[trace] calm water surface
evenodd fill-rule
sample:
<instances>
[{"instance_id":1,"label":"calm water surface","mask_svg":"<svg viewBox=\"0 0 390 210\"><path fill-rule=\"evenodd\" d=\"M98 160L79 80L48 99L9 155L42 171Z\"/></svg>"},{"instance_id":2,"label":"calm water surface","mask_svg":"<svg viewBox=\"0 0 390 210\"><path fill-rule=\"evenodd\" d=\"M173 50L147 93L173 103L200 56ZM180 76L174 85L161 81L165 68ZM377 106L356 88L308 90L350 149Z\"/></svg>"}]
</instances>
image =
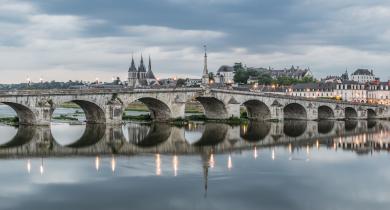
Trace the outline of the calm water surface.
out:
<instances>
[{"instance_id":1,"label":"calm water surface","mask_svg":"<svg viewBox=\"0 0 390 210\"><path fill-rule=\"evenodd\" d=\"M307 122L298 121L281 123L251 123L247 125L236 126L208 123L192 123L183 127L172 126L165 124L128 123L122 126L87 125L71 125L60 122L53 122L51 128L22 126L18 128L0 124L0 209L180 209L309 209L388 209L390 205L390 172L389 161L390 121L339 121ZM2 117L7 113L0 110Z\"/></svg>"}]
</instances>

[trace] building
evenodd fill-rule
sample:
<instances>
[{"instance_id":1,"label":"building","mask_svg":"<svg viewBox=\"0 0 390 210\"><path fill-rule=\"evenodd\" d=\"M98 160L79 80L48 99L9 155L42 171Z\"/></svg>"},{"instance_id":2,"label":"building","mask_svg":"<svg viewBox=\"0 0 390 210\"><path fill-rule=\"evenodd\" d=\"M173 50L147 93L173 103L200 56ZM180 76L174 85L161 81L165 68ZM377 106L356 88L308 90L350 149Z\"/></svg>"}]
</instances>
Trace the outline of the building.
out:
<instances>
[{"instance_id":1,"label":"building","mask_svg":"<svg viewBox=\"0 0 390 210\"><path fill-rule=\"evenodd\" d=\"M367 102L370 103L388 105L390 105L390 81L386 81L388 82L382 82L378 84L374 85L370 85L369 88L367 95Z\"/></svg>"},{"instance_id":2,"label":"building","mask_svg":"<svg viewBox=\"0 0 390 210\"><path fill-rule=\"evenodd\" d=\"M216 84L217 83L226 84L230 84L234 83L234 68L230 66L224 65L218 69L218 70L214 78Z\"/></svg>"},{"instance_id":3,"label":"building","mask_svg":"<svg viewBox=\"0 0 390 210\"><path fill-rule=\"evenodd\" d=\"M128 86L132 87L136 87L147 86L158 84L158 83L152 71L151 64L151 59L149 55L149 63L148 70L146 70L143 59L142 54L141 56L140 64L137 69L133 58L132 56L131 64L128 71Z\"/></svg>"},{"instance_id":4,"label":"building","mask_svg":"<svg viewBox=\"0 0 390 210\"><path fill-rule=\"evenodd\" d=\"M299 67L295 67L293 66L289 69L278 70L272 69L267 70L273 79L277 79L279 77L287 77L297 79L302 79L305 77L313 77L313 75L310 69L309 68L305 69L300 69Z\"/></svg>"},{"instance_id":5,"label":"building","mask_svg":"<svg viewBox=\"0 0 390 210\"><path fill-rule=\"evenodd\" d=\"M202 79L196 79L186 78L185 81L185 86L188 87L200 87L200 86L202 83Z\"/></svg>"},{"instance_id":6,"label":"building","mask_svg":"<svg viewBox=\"0 0 390 210\"><path fill-rule=\"evenodd\" d=\"M365 83L370 82L376 80L374 73L373 75L373 70L369 71L368 69L357 69L353 74L352 72L351 77L352 81L355 81L361 83Z\"/></svg>"},{"instance_id":7,"label":"building","mask_svg":"<svg viewBox=\"0 0 390 210\"><path fill-rule=\"evenodd\" d=\"M292 86L287 93L289 95L301 97L308 97L313 98L320 97L359 103L368 103L390 105L390 82L372 83L367 83L365 84L354 81L343 81L340 83L335 82L331 83L327 83L323 82L319 83L315 83L297 84Z\"/></svg>"}]
</instances>

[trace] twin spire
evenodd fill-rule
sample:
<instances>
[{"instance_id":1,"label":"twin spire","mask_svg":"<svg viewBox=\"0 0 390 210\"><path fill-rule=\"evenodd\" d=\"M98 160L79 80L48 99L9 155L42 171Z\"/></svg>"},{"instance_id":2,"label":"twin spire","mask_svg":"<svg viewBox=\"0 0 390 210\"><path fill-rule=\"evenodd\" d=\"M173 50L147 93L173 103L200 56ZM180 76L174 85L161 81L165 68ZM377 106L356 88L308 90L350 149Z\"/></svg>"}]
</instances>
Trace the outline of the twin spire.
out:
<instances>
[{"instance_id":1,"label":"twin spire","mask_svg":"<svg viewBox=\"0 0 390 210\"><path fill-rule=\"evenodd\" d=\"M144 63L142 54L141 53L141 58L139 67L137 68L135 65L134 59L132 54L131 64L129 70L129 72L147 72ZM148 73L151 72L152 72L151 65L151 59L149 55L148 69Z\"/></svg>"}]
</instances>

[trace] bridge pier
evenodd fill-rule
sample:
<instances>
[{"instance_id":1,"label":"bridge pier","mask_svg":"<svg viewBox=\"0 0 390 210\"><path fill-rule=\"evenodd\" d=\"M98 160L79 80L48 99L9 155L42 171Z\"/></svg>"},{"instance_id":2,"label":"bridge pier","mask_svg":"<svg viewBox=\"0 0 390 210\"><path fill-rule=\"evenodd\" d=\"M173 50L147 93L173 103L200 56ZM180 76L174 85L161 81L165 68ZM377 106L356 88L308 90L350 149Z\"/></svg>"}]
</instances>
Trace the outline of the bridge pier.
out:
<instances>
[{"instance_id":1,"label":"bridge pier","mask_svg":"<svg viewBox=\"0 0 390 210\"><path fill-rule=\"evenodd\" d=\"M31 124L35 125L40 126L50 126L51 122L52 114L54 110L52 107L37 107L34 109L32 109L35 116L35 121Z\"/></svg>"},{"instance_id":2,"label":"bridge pier","mask_svg":"<svg viewBox=\"0 0 390 210\"><path fill-rule=\"evenodd\" d=\"M226 110L228 114L227 118L240 118L240 104L238 103L230 103L226 105Z\"/></svg>"},{"instance_id":3,"label":"bridge pier","mask_svg":"<svg viewBox=\"0 0 390 210\"><path fill-rule=\"evenodd\" d=\"M271 117L270 120L277 121L282 121L284 120L284 116L283 107L281 106L277 106L271 105L271 110L270 108L271 113Z\"/></svg>"},{"instance_id":4,"label":"bridge pier","mask_svg":"<svg viewBox=\"0 0 390 210\"><path fill-rule=\"evenodd\" d=\"M318 118L318 108L309 105L306 110L308 111L306 111L307 113L307 120L317 120Z\"/></svg>"},{"instance_id":5,"label":"bridge pier","mask_svg":"<svg viewBox=\"0 0 390 210\"><path fill-rule=\"evenodd\" d=\"M174 102L170 104L171 114L171 118L174 119L179 119L177 118L184 119L185 117L185 100L184 102L180 102L176 101L178 102Z\"/></svg>"},{"instance_id":6,"label":"bridge pier","mask_svg":"<svg viewBox=\"0 0 390 210\"><path fill-rule=\"evenodd\" d=\"M334 110L333 109L334 113L334 119L337 120L341 120L345 119L345 113L343 108L338 105L337 104Z\"/></svg>"},{"instance_id":7,"label":"bridge pier","mask_svg":"<svg viewBox=\"0 0 390 210\"><path fill-rule=\"evenodd\" d=\"M363 107L359 107L357 110L357 119L367 119L367 110L362 108Z\"/></svg>"},{"instance_id":8,"label":"bridge pier","mask_svg":"<svg viewBox=\"0 0 390 210\"><path fill-rule=\"evenodd\" d=\"M122 119L125 107L122 104L118 103L114 103L112 104L108 104L105 109L105 119L106 119L105 123L108 124L116 125L118 124L122 124ZM98 123L100 122L96 122L94 123Z\"/></svg>"}]
</instances>

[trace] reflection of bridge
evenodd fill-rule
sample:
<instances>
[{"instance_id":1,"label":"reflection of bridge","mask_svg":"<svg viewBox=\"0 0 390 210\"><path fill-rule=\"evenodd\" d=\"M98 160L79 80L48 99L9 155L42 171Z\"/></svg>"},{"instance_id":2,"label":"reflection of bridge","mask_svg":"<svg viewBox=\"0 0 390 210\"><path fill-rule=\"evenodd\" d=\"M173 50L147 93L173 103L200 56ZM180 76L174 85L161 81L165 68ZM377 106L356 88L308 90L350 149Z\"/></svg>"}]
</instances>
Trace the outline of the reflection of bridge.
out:
<instances>
[{"instance_id":1,"label":"reflection of bridge","mask_svg":"<svg viewBox=\"0 0 390 210\"><path fill-rule=\"evenodd\" d=\"M321 119L346 119L386 118L390 116L387 106L364 104L357 104L323 99L305 98L240 91L236 91L224 89L210 89L192 88L190 89L141 89L137 90L121 89L108 90L102 89L68 90L49 90L0 92L0 103L8 105L14 109L18 115L21 124L49 125L53 111L61 104L65 102L73 102L79 105L85 112L87 121L91 123L100 123L117 124L121 122L124 108L129 104L137 100L143 102L149 109L154 120L165 120L173 118L184 118L185 103L196 99L203 105L206 117L213 119L224 119L240 116L240 106L246 106L249 118L265 120L272 119L276 120L291 119L306 119L310 120Z\"/></svg>"},{"instance_id":2,"label":"reflection of bridge","mask_svg":"<svg viewBox=\"0 0 390 210\"><path fill-rule=\"evenodd\" d=\"M208 123L200 126L204 126L204 131L201 137L191 145L185 138L186 127L174 127L161 123L153 123L147 128L140 126L127 127L130 135L128 140L123 134L123 126L110 126L103 124L88 124L81 138L71 144L63 146L58 144L53 137L49 127L41 126L21 126L12 140L0 146L0 156L4 158L19 157L33 157L79 155L107 155L111 154L130 155L141 153L195 154L210 151L217 153L229 152L256 147L265 147L281 145L295 146L312 144L317 141L321 144L325 144L332 148L336 143L339 147L348 148L361 148L369 142L375 142L370 145L380 144L381 148L389 148L390 143L388 134L390 130L390 123L385 121L323 121L318 123L314 121L301 121L290 123L263 122L253 122L248 125L237 126L233 127L225 124Z\"/></svg>"}]
</instances>

